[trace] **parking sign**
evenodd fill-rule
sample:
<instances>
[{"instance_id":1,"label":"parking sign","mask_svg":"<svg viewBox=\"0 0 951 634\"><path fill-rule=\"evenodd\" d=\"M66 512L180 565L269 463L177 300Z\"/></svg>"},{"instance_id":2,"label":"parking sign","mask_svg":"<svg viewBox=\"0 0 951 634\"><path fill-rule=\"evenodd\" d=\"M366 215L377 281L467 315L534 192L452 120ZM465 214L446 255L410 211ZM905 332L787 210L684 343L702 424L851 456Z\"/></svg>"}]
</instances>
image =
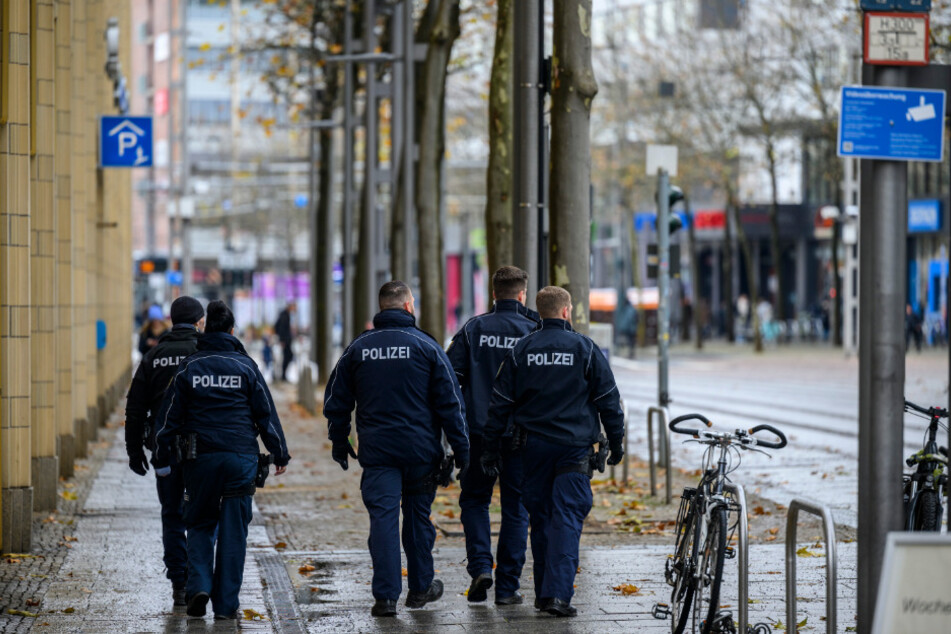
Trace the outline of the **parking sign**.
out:
<instances>
[{"instance_id":1,"label":"parking sign","mask_svg":"<svg viewBox=\"0 0 951 634\"><path fill-rule=\"evenodd\" d=\"M121 167L119 168L150 167L153 163L153 135L152 118L147 116L101 116L100 121L100 167L106 168Z\"/></svg>"}]
</instances>

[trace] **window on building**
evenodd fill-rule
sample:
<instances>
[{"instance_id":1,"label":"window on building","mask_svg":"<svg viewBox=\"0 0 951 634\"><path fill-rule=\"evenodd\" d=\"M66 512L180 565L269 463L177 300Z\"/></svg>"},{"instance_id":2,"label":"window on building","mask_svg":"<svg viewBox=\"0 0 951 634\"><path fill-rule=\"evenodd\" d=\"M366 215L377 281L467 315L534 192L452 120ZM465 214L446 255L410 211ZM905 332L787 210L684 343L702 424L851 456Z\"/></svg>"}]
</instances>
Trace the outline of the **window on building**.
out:
<instances>
[{"instance_id":1,"label":"window on building","mask_svg":"<svg viewBox=\"0 0 951 634\"><path fill-rule=\"evenodd\" d=\"M230 104L230 100L224 99L197 99L193 100L189 100L189 123L211 125L225 125L230 124L231 115Z\"/></svg>"},{"instance_id":2,"label":"window on building","mask_svg":"<svg viewBox=\"0 0 951 634\"><path fill-rule=\"evenodd\" d=\"M699 0L699 28L704 29L739 29L741 20L741 9L744 4L743 0Z\"/></svg>"}]
</instances>

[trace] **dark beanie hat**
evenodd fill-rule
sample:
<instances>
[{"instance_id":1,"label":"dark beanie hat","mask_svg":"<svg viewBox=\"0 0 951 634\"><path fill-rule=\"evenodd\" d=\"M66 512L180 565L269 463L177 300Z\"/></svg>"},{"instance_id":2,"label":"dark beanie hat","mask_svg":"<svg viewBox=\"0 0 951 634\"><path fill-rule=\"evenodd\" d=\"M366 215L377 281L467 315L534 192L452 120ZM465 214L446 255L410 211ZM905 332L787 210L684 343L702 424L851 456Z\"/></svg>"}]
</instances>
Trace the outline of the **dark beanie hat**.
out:
<instances>
[{"instance_id":1,"label":"dark beanie hat","mask_svg":"<svg viewBox=\"0 0 951 634\"><path fill-rule=\"evenodd\" d=\"M170 314L173 325L180 324L195 324L205 316L205 312L200 302L196 299L190 296L181 296L172 302L170 310Z\"/></svg>"}]
</instances>

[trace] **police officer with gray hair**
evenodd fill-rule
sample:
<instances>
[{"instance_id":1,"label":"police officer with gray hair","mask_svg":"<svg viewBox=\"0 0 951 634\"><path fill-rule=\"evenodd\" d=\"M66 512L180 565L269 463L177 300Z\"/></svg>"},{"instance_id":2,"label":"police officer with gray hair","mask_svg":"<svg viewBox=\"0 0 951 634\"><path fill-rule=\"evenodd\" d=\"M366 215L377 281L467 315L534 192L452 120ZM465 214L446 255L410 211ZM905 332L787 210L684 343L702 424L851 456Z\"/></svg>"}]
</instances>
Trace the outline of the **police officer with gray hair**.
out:
<instances>
[{"instance_id":1,"label":"police officer with gray hair","mask_svg":"<svg viewBox=\"0 0 951 634\"><path fill-rule=\"evenodd\" d=\"M265 380L239 340L233 336L235 322L233 314L223 301L213 301L208 304L205 334L198 340L198 351L185 360L173 379L158 417L157 451L152 459L158 476L168 475L173 458L173 444L179 443L185 491L184 520L187 527L188 577L186 582L187 614L194 617L204 616L210 598L216 619L236 619L246 551L247 529L251 519L253 494L260 463L257 436L261 437L276 467L276 475L283 474L290 459L281 425Z\"/></svg>"},{"instance_id":2,"label":"police officer with gray hair","mask_svg":"<svg viewBox=\"0 0 951 634\"><path fill-rule=\"evenodd\" d=\"M564 288L549 286L539 291L535 304L542 319L542 328L521 339L507 355L495 380L484 435L484 447L481 463L487 474L497 474L500 463L499 442L511 418L523 439L522 458L523 467L522 500L529 514L534 565L535 608L559 616L576 616L577 610L570 605L579 558L579 546L584 520L592 508L591 479L595 445L603 425L610 445L609 465L619 464L623 456L623 415L614 376L602 352L591 339L574 331L571 326L571 297Z\"/></svg>"},{"instance_id":3,"label":"police officer with gray hair","mask_svg":"<svg viewBox=\"0 0 951 634\"><path fill-rule=\"evenodd\" d=\"M130 470L141 476L145 476L150 466L144 450L155 451L156 417L166 390L181 361L196 351L198 338L205 324L205 312L200 302L191 296L181 296L172 302L170 310L172 329L162 334L157 344L146 352L135 372L127 397L125 417L125 440ZM186 601L185 584L187 573L186 530L182 515L184 488L181 470L175 467L166 478L156 478L156 486L161 507L163 549L167 578L172 582L174 606L184 606Z\"/></svg>"}]
</instances>

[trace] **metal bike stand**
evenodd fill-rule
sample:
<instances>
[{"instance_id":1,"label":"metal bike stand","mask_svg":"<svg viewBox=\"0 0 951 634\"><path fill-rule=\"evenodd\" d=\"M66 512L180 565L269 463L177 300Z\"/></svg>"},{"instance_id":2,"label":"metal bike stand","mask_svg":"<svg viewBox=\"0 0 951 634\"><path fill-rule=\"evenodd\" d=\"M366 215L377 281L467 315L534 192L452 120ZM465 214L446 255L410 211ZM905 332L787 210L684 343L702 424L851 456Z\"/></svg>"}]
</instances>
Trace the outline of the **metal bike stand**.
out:
<instances>
[{"instance_id":1,"label":"metal bike stand","mask_svg":"<svg viewBox=\"0 0 951 634\"><path fill-rule=\"evenodd\" d=\"M662 424L659 436L667 441L661 443L659 448L664 455L662 457L666 466L666 504L670 504L672 499L671 486L671 471L670 448L671 444L668 426L669 422L669 413L666 407L650 406L648 410L647 424L651 496L656 496L656 476L657 462L655 458L653 424L653 414L659 414Z\"/></svg>"},{"instance_id":2,"label":"metal bike stand","mask_svg":"<svg viewBox=\"0 0 951 634\"><path fill-rule=\"evenodd\" d=\"M796 553L798 516L800 511L805 511L822 519L826 545L826 634L834 634L836 630L837 606L837 566L835 525L829 507L810 500L800 499L793 499L789 505L787 517L785 554L786 558L786 614L788 627L795 627L797 610L796 589Z\"/></svg>"},{"instance_id":3,"label":"metal bike stand","mask_svg":"<svg viewBox=\"0 0 951 634\"><path fill-rule=\"evenodd\" d=\"M747 505L744 487L737 483L725 483L724 490L732 495L739 507L738 564L738 632L746 634L748 627L749 595L748 575L749 551Z\"/></svg>"}]
</instances>

